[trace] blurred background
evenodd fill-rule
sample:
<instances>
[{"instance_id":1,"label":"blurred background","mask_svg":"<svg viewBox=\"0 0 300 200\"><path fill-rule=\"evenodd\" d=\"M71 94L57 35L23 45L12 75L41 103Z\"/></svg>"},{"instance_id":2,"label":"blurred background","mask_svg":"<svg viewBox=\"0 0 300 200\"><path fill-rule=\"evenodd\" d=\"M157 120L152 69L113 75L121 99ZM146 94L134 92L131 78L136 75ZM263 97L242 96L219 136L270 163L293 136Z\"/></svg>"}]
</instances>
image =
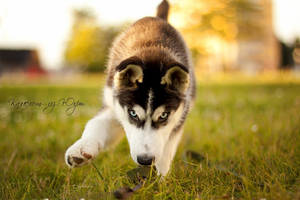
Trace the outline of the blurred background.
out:
<instances>
[{"instance_id":1,"label":"blurred background","mask_svg":"<svg viewBox=\"0 0 300 200\"><path fill-rule=\"evenodd\" d=\"M147 1L135 0L122 1L118 0L103 1L91 0L83 0L61 1L57 0L47 1L29 0L25 1L9 0L0 0L0 78L10 77L20 74L25 75L27 79L49 76L71 75L85 73L104 72L110 45L116 35L136 20L145 16L154 16L160 0ZM300 1L296 0L285 1L281 0L212 0L208 1L200 0L170 0L171 6L169 22L183 34L192 53L196 70L200 76L207 73L212 74L219 72L239 72L255 75L261 73L282 70L290 70L295 73L300 70L300 26L299 22L300 16Z\"/></svg>"},{"instance_id":2,"label":"blurred background","mask_svg":"<svg viewBox=\"0 0 300 200\"><path fill-rule=\"evenodd\" d=\"M169 179L151 183L135 195L133 199L278 199L290 200L300 199L300 22L300 0L169 0L171 6L169 22L182 33L192 53L198 84L196 102L185 124L185 134L180 143ZM136 167L130 156L127 140L123 139L113 150L99 155L91 165L70 171L65 164L64 155L66 149L80 137L87 121L97 114L101 106L101 89L105 82L104 74L109 48L115 36L135 21L145 16L155 16L157 4L162 0L24 0L0 0L0 195L0 199L111 199L107 196L120 187L127 186L129 182L125 172ZM194 165L191 160L185 160L187 149L198 152L203 162Z\"/></svg>"}]
</instances>

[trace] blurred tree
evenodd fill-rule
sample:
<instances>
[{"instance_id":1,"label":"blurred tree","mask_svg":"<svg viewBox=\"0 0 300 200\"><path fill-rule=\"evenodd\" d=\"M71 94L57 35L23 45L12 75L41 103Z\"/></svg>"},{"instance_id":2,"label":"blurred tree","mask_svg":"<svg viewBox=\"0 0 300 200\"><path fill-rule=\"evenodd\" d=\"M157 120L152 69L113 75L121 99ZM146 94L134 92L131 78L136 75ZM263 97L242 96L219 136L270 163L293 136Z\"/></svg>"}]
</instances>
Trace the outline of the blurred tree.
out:
<instances>
[{"instance_id":1,"label":"blurred tree","mask_svg":"<svg viewBox=\"0 0 300 200\"><path fill-rule=\"evenodd\" d=\"M65 60L67 65L77 68L82 69L85 71L92 72L104 71L109 48L113 39L120 31L121 27L101 27L97 24L95 15L90 10L86 9L74 10L74 22L70 39L67 44L65 52Z\"/></svg>"}]
</instances>

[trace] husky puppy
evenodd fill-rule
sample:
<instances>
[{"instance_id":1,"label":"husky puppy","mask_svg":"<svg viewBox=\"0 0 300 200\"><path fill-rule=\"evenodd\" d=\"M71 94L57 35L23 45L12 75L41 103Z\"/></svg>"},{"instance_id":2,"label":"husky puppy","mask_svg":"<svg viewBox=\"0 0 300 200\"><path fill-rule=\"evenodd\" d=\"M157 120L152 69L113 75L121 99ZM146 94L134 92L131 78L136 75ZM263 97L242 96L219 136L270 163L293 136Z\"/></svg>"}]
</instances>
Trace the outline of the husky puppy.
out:
<instances>
[{"instance_id":1,"label":"husky puppy","mask_svg":"<svg viewBox=\"0 0 300 200\"><path fill-rule=\"evenodd\" d=\"M65 155L67 166L74 167L82 166L97 156L98 153L120 138L122 132L117 127L123 127L130 147L131 158L138 164L143 165L154 164L159 174L165 176L169 170L183 131L183 125L195 96L195 77L188 49L182 37L167 21L169 5L167 1L163 0L158 8L156 17L146 17L137 21L115 39L110 52L107 69L107 79L103 94L103 107L99 113L87 123L81 138L68 148Z\"/></svg>"}]
</instances>

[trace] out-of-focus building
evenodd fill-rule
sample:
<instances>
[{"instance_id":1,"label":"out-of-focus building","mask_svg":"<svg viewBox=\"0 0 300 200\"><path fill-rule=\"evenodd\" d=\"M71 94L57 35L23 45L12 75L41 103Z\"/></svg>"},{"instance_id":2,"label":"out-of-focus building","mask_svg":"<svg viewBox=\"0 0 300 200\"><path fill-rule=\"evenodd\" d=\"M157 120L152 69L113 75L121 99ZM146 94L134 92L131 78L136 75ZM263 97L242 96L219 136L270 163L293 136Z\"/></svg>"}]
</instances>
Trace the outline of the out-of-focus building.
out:
<instances>
[{"instance_id":1,"label":"out-of-focus building","mask_svg":"<svg viewBox=\"0 0 300 200\"><path fill-rule=\"evenodd\" d=\"M235 0L231 1L213 0L209 1L201 0L190 0L182 1L178 0L175 12L171 17L171 23L180 28L194 56L196 70L213 72L224 71L244 71L252 73L261 72L267 70L279 69L281 57L280 46L278 41L274 33L273 24L273 17L272 0L247 0L243 1Z\"/></svg>"},{"instance_id":2,"label":"out-of-focus building","mask_svg":"<svg viewBox=\"0 0 300 200\"><path fill-rule=\"evenodd\" d=\"M260 28L255 35L249 37L249 38L238 40L238 51L237 62L236 66L242 71L255 72L278 69L280 62L280 47L278 41L275 36L273 27L272 4L272 0L250 0L261 10L259 18L257 18L257 22ZM256 16L241 16L245 18L250 17L258 17Z\"/></svg>"},{"instance_id":3,"label":"out-of-focus building","mask_svg":"<svg viewBox=\"0 0 300 200\"><path fill-rule=\"evenodd\" d=\"M46 72L41 65L37 50L33 49L10 49L2 48L4 49L0 49L0 74L2 73L23 72L29 74L45 74Z\"/></svg>"}]
</instances>

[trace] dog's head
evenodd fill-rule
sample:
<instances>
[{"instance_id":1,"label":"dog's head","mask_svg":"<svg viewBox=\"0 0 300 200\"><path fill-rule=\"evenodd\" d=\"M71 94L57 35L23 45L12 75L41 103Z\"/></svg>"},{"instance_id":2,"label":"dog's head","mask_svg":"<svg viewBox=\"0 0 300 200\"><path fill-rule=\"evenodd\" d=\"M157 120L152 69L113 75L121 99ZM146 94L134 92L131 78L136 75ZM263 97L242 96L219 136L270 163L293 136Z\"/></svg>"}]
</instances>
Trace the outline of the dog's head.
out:
<instances>
[{"instance_id":1,"label":"dog's head","mask_svg":"<svg viewBox=\"0 0 300 200\"><path fill-rule=\"evenodd\" d=\"M184 112L185 96L186 91L189 85L189 73L187 68L179 63L173 62L166 64L161 62L151 62L145 63L137 58L131 58L122 62L116 69L114 77L114 88L116 100L116 112L119 120L124 128L130 147L130 152L133 159L136 163L143 165L148 165L161 159L166 144L174 128L180 121Z\"/></svg>"}]
</instances>

